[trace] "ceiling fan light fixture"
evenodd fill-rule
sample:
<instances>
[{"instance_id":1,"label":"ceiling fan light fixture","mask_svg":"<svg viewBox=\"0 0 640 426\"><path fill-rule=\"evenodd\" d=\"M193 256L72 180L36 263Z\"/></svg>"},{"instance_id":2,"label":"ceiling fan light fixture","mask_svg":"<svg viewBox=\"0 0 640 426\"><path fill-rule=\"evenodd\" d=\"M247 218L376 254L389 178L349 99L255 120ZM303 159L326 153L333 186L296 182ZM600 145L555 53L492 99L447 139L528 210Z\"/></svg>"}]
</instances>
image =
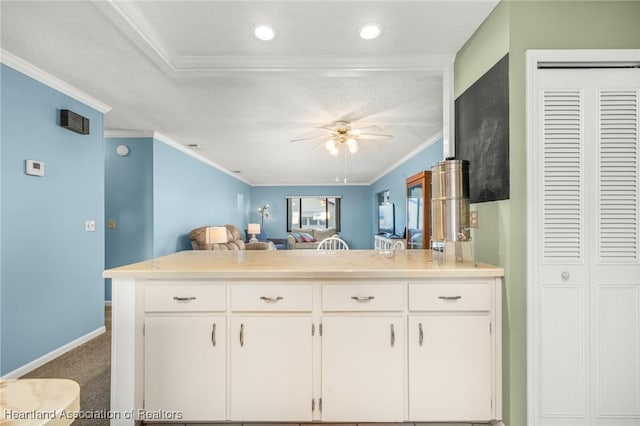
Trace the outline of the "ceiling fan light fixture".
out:
<instances>
[{"instance_id":1,"label":"ceiling fan light fixture","mask_svg":"<svg viewBox=\"0 0 640 426\"><path fill-rule=\"evenodd\" d=\"M333 148L329 150L330 154L334 156L338 156L337 155L339 151L337 147L333 147Z\"/></svg>"},{"instance_id":2,"label":"ceiling fan light fixture","mask_svg":"<svg viewBox=\"0 0 640 426\"><path fill-rule=\"evenodd\" d=\"M255 26L254 33L255 37L259 39L259 40L268 41L272 40L275 36L275 32L272 28L268 26L261 25L256 27Z\"/></svg>"},{"instance_id":3,"label":"ceiling fan light fixture","mask_svg":"<svg viewBox=\"0 0 640 426\"><path fill-rule=\"evenodd\" d=\"M329 151L333 151L331 150L337 149L335 141L332 138L325 143L325 148Z\"/></svg>"},{"instance_id":4,"label":"ceiling fan light fixture","mask_svg":"<svg viewBox=\"0 0 640 426\"><path fill-rule=\"evenodd\" d=\"M354 154L358 151L358 147L357 142L356 140L352 138L348 138L346 142L348 149L350 153Z\"/></svg>"},{"instance_id":5,"label":"ceiling fan light fixture","mask_svg":"<svg viewBox=\"0 0 640 426\"><path fill-rule=\"evenodd\" d=\"M367 40L371 40L376 38L380 35L382 30L380 25L375 23L369 23L360 27L359 34L362 39Z\"/></svg>"}]
</instances>

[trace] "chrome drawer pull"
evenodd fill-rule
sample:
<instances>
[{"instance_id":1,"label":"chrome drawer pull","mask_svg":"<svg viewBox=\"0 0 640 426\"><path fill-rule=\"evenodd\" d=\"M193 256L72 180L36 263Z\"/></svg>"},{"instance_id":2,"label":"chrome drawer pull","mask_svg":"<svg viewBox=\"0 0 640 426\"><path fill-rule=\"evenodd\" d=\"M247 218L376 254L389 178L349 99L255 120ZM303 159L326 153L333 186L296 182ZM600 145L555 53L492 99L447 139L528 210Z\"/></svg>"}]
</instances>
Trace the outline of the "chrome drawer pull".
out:
<instances>
[{"instance_id":1,"label":"chrome drawer pull","mask_svg":"<svg viewBox=\"0 0 640 426\"><path fill-rule=\"evenodd\" d=\"M243 347L244 345L244 324L241 324L240 329L240 333L239 337L240 341L240 346Z\"/></svg>"},{"instance_id":2,"label":"chrome drawer pull","mask_svg":"<svg viewBox=\"0 0 640 426\"><path fill-rule=\"evenodd\" d=\"M375 297L373 296L351 296L351 299L358 301L369 301L375 299Z\"/></svg>"},{"instance_id":3,"label":"chrome drawer pull","mask_svg":"<svg viewBox=\"0 0 640 426\"><path fill-rule=\"evenodd\" d=\"M215 348L216 344L216 324L214 323L212 327L211 338L212 344Z\"/></svg>"},{"instance_id":4,"label":"chrome drawer pull","mask_svg":"<svg viewBox=\"0 0 640 426\"><path fill-rule=\"evenodd\" d=\"M269 302L278 301L283 299L283 297L281 296L272 296L274 297L261 296L260 299Z\"/></svg>"},{"instance_id":5,"label":"chrome drawer pull","mask_svg":"<svg viewBox=\"0 0 640 426\"><path fill-rule=\"evenodd\" d=\"M390 343L391 347L394 347L395 343L395 333L394 326L392 323L390 326Z\"/></svg>"},{"instance_id":6,"label":"chrome drawer pull","mask_svg":"<svg viewBox=\"0 0 640 426\"><path fill-rule=\"evenodd\" d=\"M422 346L423 344L424 336L422 323L419 323L419 346Z\"/></svg>"},{"instance_id":7,"label":"chrome drawer pull","mask_svg":"<svg viewBox=\"0 0 640 426\"><path fill-rule=\"evenodd\" d=\"M193 296L187 297L182 297L174 296L173 299L177 301L189 301L194 300L197 298Z\"/></svg>"},{"instance_id":8,"label":"chrome drawer pull","mask_svg":"<svg viewBox=\"0 0 640 426\"><path fill-rule=\"evenodd\" d=\"M458 300L462 298L462 296L440 296L437 298L444 300Z\"/></svg>"}]
</instances>

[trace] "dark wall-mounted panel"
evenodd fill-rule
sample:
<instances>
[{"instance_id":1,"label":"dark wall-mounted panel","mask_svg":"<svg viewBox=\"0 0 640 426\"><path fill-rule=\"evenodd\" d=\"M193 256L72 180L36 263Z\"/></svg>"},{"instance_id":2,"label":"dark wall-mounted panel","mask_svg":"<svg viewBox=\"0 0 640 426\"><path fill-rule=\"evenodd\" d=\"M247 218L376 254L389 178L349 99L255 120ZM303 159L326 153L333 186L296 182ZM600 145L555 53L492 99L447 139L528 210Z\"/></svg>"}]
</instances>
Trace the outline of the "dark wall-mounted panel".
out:
<instances>
[{"instance_id":1,"label":"dark wall-mounted panel","mask_svg":"<svg viewBox=\"0 0 640 426\"><path fill-rule=\"evenodd\" d=\"M455 158L470 161L470 198L472 203L509 199L509 86L508 53L461 95L455 101Z\"/></svg>"},{"instance_id":2,"label":"dark wall-mounted panel","mask_svg":"<svg viewBox=\"0 0 640 426\"><path fill-rule=\"evenodd\" d=\"M90 133L90 123L89 119L67 109L60 110L60 125L65 128L80 134L87 135Z\"/></svg>"}]
</instances>

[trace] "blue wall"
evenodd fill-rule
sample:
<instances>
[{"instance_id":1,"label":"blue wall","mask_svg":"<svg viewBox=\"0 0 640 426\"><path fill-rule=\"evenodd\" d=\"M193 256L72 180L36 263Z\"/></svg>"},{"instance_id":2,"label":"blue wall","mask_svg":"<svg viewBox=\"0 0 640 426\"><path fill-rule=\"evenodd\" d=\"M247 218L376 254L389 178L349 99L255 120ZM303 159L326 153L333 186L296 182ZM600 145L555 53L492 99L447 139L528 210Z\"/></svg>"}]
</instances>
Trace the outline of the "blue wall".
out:
<instances>
[{"instance_id":1,"label":"blue wall","mask_svg":"<svg viewBox=\"0 0 640 426\"><path fill-rule=\"evenodd\" d=\"M0 375L4 375L104 325L104 289L101 275L104 268L104 171L103 114L2 64L1 69L1 196L1 237L0 280L1 308ZM90 119L91 135L80 135L59 126L59 109L70 109ZM45 177L27 176L24 171L26 158L45 162ZM84 222L90 219L96 220L96 232L84 232Z\"/></svg>"},{"instance_id":2,"label":"blue wall","mask_svg":"<svg viewBox=\"0 0 640 426\"><path fill-rule=\"evenodd\" d=\"M153 188L154 236L154 256L160 256L192 248L187 236L190 231L198 226L232 224L237 226L242 230L246 228L251 190L249 185L158 140L154 140Z\"/></svg>"},{"instance_id":3,"label":"blue wall","mask_svg":"<svg viewBox=\"0 0 640 426\"><path fill-rule=\"evenodd\" d=\"M341 228L340 235L348 244L351 249L367 249L373 247L373 235L371 231L371 217L369 213L372 203L370 199L371 195L370 186L259 186L251 188L251 205L249 217L250 222L260 223L260 213L256 210L265 204L269 204L269 217L264 220L264 230L269 238L286 238L286 197L295 195L314 196L342 196L341 205Z\"/></svg>"},{"instance_id":4,"label":"blue wall","mask_svg":"<svg viewBox=\"0 0 640 426\"><path fill-rule=\"evenodd\" d=\"M377 231L377 193L384 190L390 190L390 202L395 203L396 233L402 234L406 223L406 178L424 170L430 170L432 166L443 159L443 143L440 139L395 168L369 186L256 186L251 188L251 205L249 213L249 222L260 223L260 213L256 210L265 204L269 204L269 217L264 220L264 230L268 238L283 238L287 237L286 226L286 197L296 195L315 196L319 195L330 196L342 196L341 219L341 235L353 249L373 249L373 236Z\"/></svg>"},{"instance_id":5,"label":"blue wall","mask_svg":"<svg viewBox=\"0 0 640 426\"><path fill-rule=\"evenodd\" d=\"M105 264L107 268L124 265L155 257L192 249L187 234L198 226L232 224L242 229L246 228L250 196L249 185L158 140L151 138L107 138L105 160L106 166L106 221L112 218L116 221L116 228L106 230ZM116 155L115 148L122 143L131 149L128 156L123 157ZM105 300L111 300L111 280L105 280Z\"/></svg>"},{"instance_id":6,"label":"blue wall","mask_svg":"<svg viewBox=\"0 0 640 426\"><path fill-rule=\"evenodd\" d=\"M431 170L432 166L443 160L443 141L440 139L429 146L386 174L376 181L370 186L371 194L371 203L370 207L371 221L372 225L369 232L373 234L377 232L377 193L385 190L389 190L390 202L395 204L395 224L396 234L402 235L406 224L406 179L411 176L423 170Z\"/></svg>"},{"instance_id":7,"label":"blue wall","mask_svg":"<svg viewBox=\"0 0 640 426\"><path fill-rule=\"evenodd\" d=\"M144 260L153 257L153 138L105 138L105 223L112 218L117 226L113 229L106 227L105 236L105 268L111 268ZM118 156L115 149L120 144L128 146L131 152L126 156ZM111 300L111 279L106 279L105 284L105 300Z\"/></svg>"}]
</instances>

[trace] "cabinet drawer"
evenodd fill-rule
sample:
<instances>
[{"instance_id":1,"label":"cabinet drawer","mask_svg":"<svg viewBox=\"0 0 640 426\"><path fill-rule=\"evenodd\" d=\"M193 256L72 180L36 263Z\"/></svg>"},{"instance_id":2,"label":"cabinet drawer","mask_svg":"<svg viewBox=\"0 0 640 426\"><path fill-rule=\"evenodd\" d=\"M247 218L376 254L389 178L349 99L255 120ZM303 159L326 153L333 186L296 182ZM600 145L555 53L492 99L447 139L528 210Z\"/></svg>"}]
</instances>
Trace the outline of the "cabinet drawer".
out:
<instances>
[{"instance_id":1,"label":"cabinet drawer","mask_svg":"<svg viewBox=\"0 0 640 426\"><path fill-rule=\"evenodd\" d=\"M226 292L224 284L192 283L180 283L177 282L169 284L155 284L147 285L145 289L145 311L150 312L154 311L163 312L177 312L186 311L190 312L199 311L224 311L226 308Z\"/></svg>"},{"instance_id":2,"label":"cabinet drawer","mask_svg":"<svg viewBox=\"0 0 640 426\"><path fill-rule=\"evenodd\" d=\"M440 285L422 284L409 284L409 309L413 311L489 311L491 308L491 287L487 284L444 284Z\"/></svg>"},{"instance_id":3,"label":"cabinet drawer","mask_svg":"<svg viewBox=\"0 0 640 426\"><path fill-rule=\"evenodd\" d=\"M308 284L284 285L267 284L249 285L250 284L231 285L231 311L266 311L299 312L308 312L312 310L312 286Z\"/></svg>"},{"instance_id":4,"label":"cabinet drawer","mask_svg":"<svg viewBox=\"0 0 640 426\"><path fill-rule=\"evenodd\" d=\"M323 311L402 311L404 305L403 290L403 286L399 284L383 284L379 285L357 284L326 284L322 286L322 305Z\"/></svg>"}]
</instances>

